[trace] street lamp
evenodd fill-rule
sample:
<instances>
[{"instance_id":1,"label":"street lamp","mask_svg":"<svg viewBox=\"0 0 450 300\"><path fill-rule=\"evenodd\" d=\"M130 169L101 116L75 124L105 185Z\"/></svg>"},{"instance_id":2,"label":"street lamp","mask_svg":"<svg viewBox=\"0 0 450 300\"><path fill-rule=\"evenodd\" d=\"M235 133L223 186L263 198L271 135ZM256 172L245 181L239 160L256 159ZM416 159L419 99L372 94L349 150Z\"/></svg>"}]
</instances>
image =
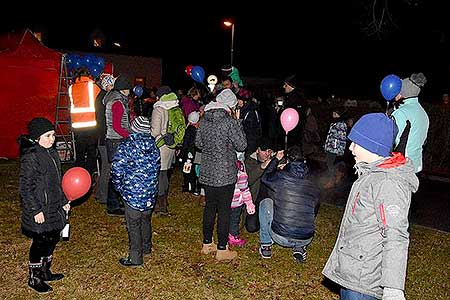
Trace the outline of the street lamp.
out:
<instances>
[{"instance_id":1,"label":"street lamp","mask_svg":"<svg viewBox=\"0 0 450 300\"><path fill-rule=\"evenodd\" d=\"M227 20L223 22L224 25L228 27L231 27L231 44L230 59L230 63L231 67L233 64L233 60L234 44L234 23L228 20Z\"/></svg>"}]
</instances>

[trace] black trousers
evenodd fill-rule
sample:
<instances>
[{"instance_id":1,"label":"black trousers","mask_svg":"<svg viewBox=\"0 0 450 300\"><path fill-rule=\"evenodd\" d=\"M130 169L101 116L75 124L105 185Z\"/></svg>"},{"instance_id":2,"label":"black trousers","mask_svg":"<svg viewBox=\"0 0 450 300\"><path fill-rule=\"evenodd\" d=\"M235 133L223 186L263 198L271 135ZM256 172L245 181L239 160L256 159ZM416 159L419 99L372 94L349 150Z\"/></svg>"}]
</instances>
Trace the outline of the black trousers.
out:
<instances>
[{"instance_id":1,"label":"black trousers","mask_svg":"<svg viewBox=\"0 0 450 300\"><path fill-rule=\"evenodd\" d=\"M90 131L74 131L76 156L75 166L82 167L86 169L91 175L97 170L97 137L91 129Z\"/></svg>"},{"instance_id":2,"label":"black trousers","mask_svg":"<svg viewBox=\"0 0 450 300\"><path fill-rule=\"evenodd\" d=\"M54 251L56 246L60 239L60 231L50 231L52 232L47 232L39 234L33 234L32 242L29 253L29 259L30 263L40 263L42 257L44 257L52 255Z\"/></svg>"},{"instance_id":3,"label":"black trousers","mask_svg":"<svg viewBox=\"0 0 450 300\"><path fill-rule=\"evenodd\" d=\"M230 220L231 204L234 191L234 184L224 186L220 187L204 186L206 202L203 213L203 243L208 244L212 242L213 232L216 215L218 215L217 220L218 249L225 250L228 242L228 237Z\"/></svg>"}]
</instances>

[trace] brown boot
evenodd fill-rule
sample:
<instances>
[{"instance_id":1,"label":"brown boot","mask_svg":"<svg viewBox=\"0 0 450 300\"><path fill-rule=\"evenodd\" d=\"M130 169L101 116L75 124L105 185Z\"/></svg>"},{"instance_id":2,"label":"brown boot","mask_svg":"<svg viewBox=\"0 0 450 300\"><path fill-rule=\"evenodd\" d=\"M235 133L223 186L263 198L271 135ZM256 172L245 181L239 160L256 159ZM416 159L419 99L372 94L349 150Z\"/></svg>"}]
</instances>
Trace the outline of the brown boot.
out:
<instances>
[{"instance_id":1,"label":"brown boot","mask_svg":"<svg viewBox=\"0 0 450 300\"><path fill-rule=\"evenodd\" d=\"M211 243L209 244L203 244L202 251L201 249L201 254L208 255L206 254L215 253L217 250L217 245L215 243Z\"/></svg>"},{"instance_id":2,"label":"brown boot","mask_svg":"<svg viewBox=\"0 0 450 300\"><path fill-rule=\"evenodd\" d=\"M206 199L205 196L201 195L199 198L199 204L203 207L205 207L206 203Z\"/></svg>"},{"instance_id":3,"label":"brown boot","mask_svg":"<svg viewBox=\"0 0 450 300\"><path fill-rule=\"evenodd\" d=\"M225 250L222 250L218 249L216 255L216 260L221 261L230 261L237 257L237 253L236 251L232 251L228 249L228 245Z\"/></svg>"}]
</instances>

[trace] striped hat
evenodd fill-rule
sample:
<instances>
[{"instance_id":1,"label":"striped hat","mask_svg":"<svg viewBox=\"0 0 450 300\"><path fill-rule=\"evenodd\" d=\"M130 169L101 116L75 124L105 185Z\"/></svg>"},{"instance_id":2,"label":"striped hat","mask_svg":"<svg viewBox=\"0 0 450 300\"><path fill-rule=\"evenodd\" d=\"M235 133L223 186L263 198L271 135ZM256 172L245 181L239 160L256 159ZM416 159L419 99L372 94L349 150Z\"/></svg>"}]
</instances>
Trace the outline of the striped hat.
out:
<instances>
[{"instance_id":1,"label":"striped hat","mask_svg":"<svg viewBox=\"0 0 450 300\"><path fill-rule=\"evenodd\" d=\"M150 123L148 118L141 116L137 116L132 123L131 127L131 131L135 133L145 133L149 134L150 132Z\"/></svg>"},{"instance_id":2,"label":"striped hat","mask_svg":"<svg viewBox=\"0 0 450 300\"><path fill-rule=\"evenodd\" d=\"M116 78L115 78L111 75L107 75L101 80L101 84L100 84L103 90L106 90L108 86L114 86L114 85Z\"/></svg>"}]
</instances>

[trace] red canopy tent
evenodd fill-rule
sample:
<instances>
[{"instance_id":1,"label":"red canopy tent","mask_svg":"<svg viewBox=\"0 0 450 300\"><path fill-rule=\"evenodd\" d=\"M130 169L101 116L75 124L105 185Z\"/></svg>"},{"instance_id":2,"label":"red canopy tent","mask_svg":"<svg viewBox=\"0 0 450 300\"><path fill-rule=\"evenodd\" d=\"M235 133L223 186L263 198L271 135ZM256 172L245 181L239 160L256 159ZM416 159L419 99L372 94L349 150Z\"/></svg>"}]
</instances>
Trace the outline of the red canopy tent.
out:
<instances>
[{"instance_id":1,"label":"red canopy tent","mask_svg":"<svg viewBox=\"0 0 450 300\"><path fill-rule=\"evenodd\" d=\"M27 132L26 125L33 117L42 116L54 122L60 65L61 53L46 47L36 38L30 30L19 33L10 33L0 37L0 80L1 84L0 93L0 157L15 158L19 157L19 148L16 141L19 135Z\"/></svg>"}]
</instances>

